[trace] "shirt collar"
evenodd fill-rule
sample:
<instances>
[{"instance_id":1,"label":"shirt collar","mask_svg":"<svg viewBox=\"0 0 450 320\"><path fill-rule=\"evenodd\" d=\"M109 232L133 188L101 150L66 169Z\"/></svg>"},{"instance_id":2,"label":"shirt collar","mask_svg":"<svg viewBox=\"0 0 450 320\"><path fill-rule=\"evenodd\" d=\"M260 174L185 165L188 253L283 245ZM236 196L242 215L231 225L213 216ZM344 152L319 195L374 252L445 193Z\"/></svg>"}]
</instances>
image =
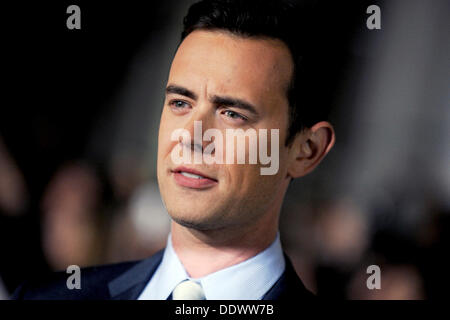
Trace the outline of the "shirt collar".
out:
<instances>
[{"instance_id":1,"label":"shirt collar","mask_svg":"<svg viewBox=\"0 0 450 320\"><path fill-rule=\"evenodd\" d=\"M279 232L270 246L255 256L240 263L215 272L201 278L190 278L173 248L171 238L171 234L169 234L165 251L160 265L139 299L167 299L176 286L184 280L188 279L201 283L207 300L256 300L261 299L264 295L275 283L285 270L285 262L281 245Z\"/></svg>"}]
</instances>

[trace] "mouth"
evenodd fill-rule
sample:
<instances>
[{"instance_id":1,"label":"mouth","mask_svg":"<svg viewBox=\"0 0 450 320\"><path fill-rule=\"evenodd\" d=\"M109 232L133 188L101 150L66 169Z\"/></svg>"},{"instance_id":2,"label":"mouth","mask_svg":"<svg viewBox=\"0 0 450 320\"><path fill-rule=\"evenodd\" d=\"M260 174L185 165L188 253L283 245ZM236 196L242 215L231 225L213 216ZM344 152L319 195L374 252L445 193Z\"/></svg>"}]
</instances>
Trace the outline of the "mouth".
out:
<instances>
[{"instance_id":1,"label":"mouth","mask_svg":"<svg viewBox=\"0 0 450 320\"><path fill-rule=\"evenodd\" d=\"M218 180L207 175L199 171L190 168L182 167L179 167L170 171L173 175L176 183L181 186L193 189L204 189L209 188L218 184Z\"/></svg>"}]
</instances>

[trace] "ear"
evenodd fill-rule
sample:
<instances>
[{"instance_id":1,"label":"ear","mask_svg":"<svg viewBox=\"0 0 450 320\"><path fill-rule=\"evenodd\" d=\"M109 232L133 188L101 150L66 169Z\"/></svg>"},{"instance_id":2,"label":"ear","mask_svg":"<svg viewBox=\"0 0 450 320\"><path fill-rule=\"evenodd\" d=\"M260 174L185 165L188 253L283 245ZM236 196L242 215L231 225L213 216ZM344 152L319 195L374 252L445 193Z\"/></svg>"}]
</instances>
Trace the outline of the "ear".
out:
<instances>
[{"instance_id":1,"label":"ear","mask_svg":"<svg viewBox=\"0 0 450 320\"><path fill-rule=\"evenodd\" d=\"M292 143L289 151L288 176L295 178L303 176L313 171L331 149L335 142L335 134L333 126L328 122L322 121L309 128L304 130L297 135Z\"/></svg>"}]
</instances>

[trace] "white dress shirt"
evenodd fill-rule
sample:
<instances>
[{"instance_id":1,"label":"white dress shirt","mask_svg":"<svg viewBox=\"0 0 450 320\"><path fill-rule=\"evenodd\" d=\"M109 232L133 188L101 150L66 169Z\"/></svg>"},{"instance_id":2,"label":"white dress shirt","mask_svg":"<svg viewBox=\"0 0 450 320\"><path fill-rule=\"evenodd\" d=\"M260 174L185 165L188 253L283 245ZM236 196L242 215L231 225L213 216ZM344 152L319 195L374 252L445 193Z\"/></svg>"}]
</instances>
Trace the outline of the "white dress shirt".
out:
<instances>
[{"instance_id":1,"label":"white dress shirt","mask_svg":"<svg viewBox=\"0 0 450 320\"><path fill-rule=\"evenodd\" d=\"M255 256L242 262L199 278L190 278L176 254L173 248L171 238L171 234L169 234L166 248L161 262L154 274L138 298L138 300L166 300L178 284L187 279L195 281L201 284L207 300L260 300L281 276L285 268L285 262L280 240L279 233L273 243L267 248Z\"/></svg>"}]
</instances>

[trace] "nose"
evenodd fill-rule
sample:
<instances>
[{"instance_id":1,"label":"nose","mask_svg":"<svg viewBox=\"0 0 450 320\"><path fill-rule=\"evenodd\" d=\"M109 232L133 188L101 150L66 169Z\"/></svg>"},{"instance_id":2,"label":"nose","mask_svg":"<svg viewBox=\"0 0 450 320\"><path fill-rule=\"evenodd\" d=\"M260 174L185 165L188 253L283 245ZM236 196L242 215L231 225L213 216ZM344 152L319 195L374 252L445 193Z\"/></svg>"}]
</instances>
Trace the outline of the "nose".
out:
<instances>
[{"instance_id":1,"label":"nose","mask_svg":"<svg viewBox=\"0 0 450 320\"><path fill-rule=\"evenodd\" d=\"M187 121L184 127L184 129L188 131L190 135L190 140L183 140L183 147L195 152L199 152L203 153L204 148L212 141L204 141L203 136L205 131L211 128L215 128L214 124L215 122L215 112L213 106L209 105L206 101L205 103L199 103L194 109L191 117Z\"/></svg>"}]
</instances>

